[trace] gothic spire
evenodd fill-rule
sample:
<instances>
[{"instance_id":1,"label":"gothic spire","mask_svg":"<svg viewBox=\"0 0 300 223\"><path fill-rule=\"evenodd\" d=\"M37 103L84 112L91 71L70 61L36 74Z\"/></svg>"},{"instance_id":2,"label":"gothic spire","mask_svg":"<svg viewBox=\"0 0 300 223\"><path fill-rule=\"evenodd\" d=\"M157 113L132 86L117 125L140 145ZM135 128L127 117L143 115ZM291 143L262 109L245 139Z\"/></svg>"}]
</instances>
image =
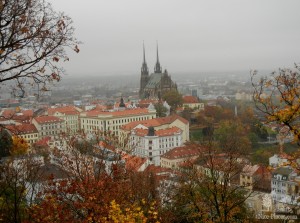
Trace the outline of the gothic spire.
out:
<instances>
[{"instance_id":1,"label":"gothic spire","mask_svg":"<svg viewBox=\"0 0 300 223\"><path fill-rule=\"evenodd\" d=\"M143 74L148 74L148 69L145 57L145 52L144 41L143 43L143 62L141 70L142 75Z\"/></svg>"},{"instance_id":2,"label":"gothic spire","mask_svg":"<svg viewBox=\"0 0 300 223\"><path fill-rule=\"evenodd\" d=\"M161 67L159 61L158 46L158 42L157 45L157 60L154 70L155 73L162 73Z\"/></svg>"}]
</instances>

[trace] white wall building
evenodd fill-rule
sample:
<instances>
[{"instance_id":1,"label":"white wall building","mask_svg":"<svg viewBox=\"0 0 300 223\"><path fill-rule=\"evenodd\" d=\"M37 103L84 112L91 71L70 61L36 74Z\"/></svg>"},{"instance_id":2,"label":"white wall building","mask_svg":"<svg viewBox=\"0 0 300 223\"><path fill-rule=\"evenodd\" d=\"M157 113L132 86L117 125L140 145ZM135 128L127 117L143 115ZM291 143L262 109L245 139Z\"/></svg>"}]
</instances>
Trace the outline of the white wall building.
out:
<instances>
[{"instance_id":1,"label":"white wall building","mask_svg":"<svg viewBox=\"0 0 300 223\"><path fill-rule=\"evenodd\" d=\"M130 139L130 143L132 150L132 154L137 156L144 157L148 158L155 166L160 166L160 156L171 150L172 148L177 147L182 145L182 130L177 127L173 127L164 129L156 130L152 127L147 128L136 128L131 131Z\"/></svg>"}]
</instances>

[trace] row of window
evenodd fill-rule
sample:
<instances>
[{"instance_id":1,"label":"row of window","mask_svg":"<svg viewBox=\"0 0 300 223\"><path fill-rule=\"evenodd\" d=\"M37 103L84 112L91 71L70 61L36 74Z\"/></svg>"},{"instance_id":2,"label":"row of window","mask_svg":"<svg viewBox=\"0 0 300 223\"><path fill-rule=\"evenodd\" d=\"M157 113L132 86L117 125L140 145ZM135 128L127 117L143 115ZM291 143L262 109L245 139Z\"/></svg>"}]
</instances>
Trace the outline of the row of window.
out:
<instances>
[{"instance_id":1,"label":"row of window","mask_svg":"<svg viewBox=\"0 0 300 223\"><path fill-rule=\"evenodd\" d=\"M109 120L107 121L107 125L112 124L125 124L130 122L137 121L149 120L150 116L143 116L141 117L135 117L123 119L113 120ZM102 124L102 126L104 121L95 120L87 119L81 119L82 121L82 123L92 124L99 125L97 124ZM151 116L153 118L156 118L153 116Z\"/></svg>"},{"instance_id":2,"label":"row of window","mask_svg":"<svg viewBox=\"0 0 300 223\"><path fill-rule=\"evenodd\" d=\"M38 137L38 134L33 134L27 135L29 134L25 135L22 135L21 138L28 139L35 137Z\"/></svg>"},{"instance_id":3,"label":"row of window","mask_svg":"<svg viewBox=\"0 0 300 223\"><path fill-rule=\"evenodd\" d=\"M41 135L44 136L52 135L56 135L62 132L63 131L49 131L45 132L42 132Z\"/></svg>"},{"instance_id":4,"label":"row of window","mask_svg":"<svg viewBox=\"0 0 300 223\"><path fill-rule=\"evenodd\" d=\"M42 125L41 130L45 130L52 129L62 128L62 125L52 125L48 126L43 126Z\"/></svg>"}]
</instances>

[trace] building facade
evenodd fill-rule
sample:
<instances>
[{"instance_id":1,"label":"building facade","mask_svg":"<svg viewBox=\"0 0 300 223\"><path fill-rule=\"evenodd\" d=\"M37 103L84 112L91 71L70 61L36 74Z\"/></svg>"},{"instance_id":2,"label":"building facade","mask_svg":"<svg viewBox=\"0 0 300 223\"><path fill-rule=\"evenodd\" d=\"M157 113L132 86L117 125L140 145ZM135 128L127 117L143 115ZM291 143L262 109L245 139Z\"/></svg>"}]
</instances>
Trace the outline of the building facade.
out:
<instances>
[{"instance_id":1,"label":"building facade","mask_svg":"<svg viewBox=\"0 0 300 223\"><path fill-rule=\"evenodd\" d=\"M109 131L116 136L119 136L119 131L120 127L134 121L141 121L156 118L156 111L151 109L135 108L137 109L128 109L116 111L104 111L94 110L80 113L80 125L82 130L87 133L92 133Z\"/></svg>"},{"instance_id":2,"label":"building facade","mask_svg":"<svg viewBox=\"0 0 300 223\"><path fill-rule=\"evenodd\" d=\"M37 116L39 117L34 117L32 120L32 124L34 124L39 133L39 138L42 138L46 136L56 136L62 133L65 133L66 131L65 125L65 121L57 117L53 116Z\"/></svg>"},{"instance_id":3,"label":"building facade","mask_svg":"<svg viewBox=\"0 0 300 223\"><path fill-rule=\"evenodd\" d=\"M272 172L271 189L271 193L273 201L274 202L278 203L298 205L300 204L298 200L299 198L300 193L299 188L300 178L294 170L289 166L283 166L285 167L280 167L276 169Z\"/></svg>"},{"instance_id":4,"label":"building facade","mask_svg":"<svg viewBox=\"0 0 300 223\"><path fill-rule=\"evenodd\" d=\"M156 166L160 166L160 157L167 152L174 148L182 145L182 130L176 127L166 128L167 129L155 130L152 126L147 129L141 128L132 129L130 137L130 144L133 151L131 153L134 155L141 157L145 157Z\"/></svg>"}]
</instances>

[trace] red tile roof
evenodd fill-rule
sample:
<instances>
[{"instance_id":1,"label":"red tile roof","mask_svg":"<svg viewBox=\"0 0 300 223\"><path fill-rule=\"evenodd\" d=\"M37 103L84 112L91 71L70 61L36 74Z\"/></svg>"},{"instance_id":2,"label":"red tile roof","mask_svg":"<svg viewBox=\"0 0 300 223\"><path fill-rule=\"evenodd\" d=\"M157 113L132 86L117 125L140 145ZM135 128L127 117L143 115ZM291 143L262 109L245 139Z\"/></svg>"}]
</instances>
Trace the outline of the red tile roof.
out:
<instances>
[{"instance_id":1,"label":"red tile roof","mask_svg":"<svg viewBox=\"0 0 300 223\"><path fill-rule=\"evenodd\" d=\"M195 103L199 103L198 99L196 98L198 97L190 96L183 96L183 103L189 103L187 104Z\"/></svg>"},{"instance_id":2,"label":"red tile roof","mask_svg":"<svg viewBox=\"0 0 300 223\"><path fill-rule=\"evenodd\" d=\"M140 124L144 126L148 127L152 126L153 127L161 126L166 124L170 124L178 119L179 120L185 124L186 124L190 123L185 119L177 115L173 115L169 116L160 118L150 119L149 120L137 121L129 123L121 127L122 129L127 130L131 130Z\"/></svg>"},{"instance_id":3,"label":"red tile roof","mask_svg":"<svg viewBox=\"0 0 300 223\"><path fill-rule=\"evenodd\" d=\"M155 136L171 136L175 134L179 134L183 131L177 127L174 127L176 126L170 128L157 130L155 132ZM135 134L139 136L146 136L148 133L148 129L136 128L138 129L134 129Z\"/></svg>"},{"instance_id":4,"label":"red tile roof","mask_svg":"<svg viewBox=\"0 0 300 223\"><path fill-rule=\"evenodd\" d=\"M66 114L79 114L79 112L76 108L75 106L63 106L65 107L49 108L48 109L48 115L52 115L57 112L63 113ZM69 112L74 112L72 113Z\"/></svg>"},{"instance_id":5,"label":"red tile roof","mask_svg":"<svg viewBox=\"0 0 300 223\"><path fill-rule=\"evenodd\" d=\"M125 159L125 166L127 170L138 171L139 171L143 164L144 166L145 162L146 164L147 158L144 158L136 156L132 156L128 154L124 154L122 158L124 161Z\"/></svg>"},{"instance_id":6,"label":"red tile roof","mask_svg":"<svg viewBox=\"0 0 300 223\"><path fill-rule=\"evenodd\" d=\"M53 116L41 116L33 118L40 124L51 123L63 122L65 121L57 117Z\"/></svg>"},{"instance_id":7,"label":"red tile roof","mask_svg":"<svg viewBox=\"0 0 300 223\"><path fill-rule=\"evenodd\" d=\"M94 117L100 115L117 116L122 116L139 115L147 114L149 113L148 109L137 108L135 109L129 109L121 111L103 111L97 110L87 111L86 113L87 117Z\"/></svg>"},{"instance_id":8,"label":"red tile roof","mask_svg":"<svg viewBox=\"0 0 300 223\"><path fill-rule=\"evenodd\" d=\"M51 137L46 137L44 138L43 138L35 143L35 145L40 146L48 146L48 143L51 139Z\"/></svg>"},{"instance_id":9,"label":"red tile roof","mask_svg":"<svg viewBox=\"0 0 300 223\"><path fill-rule=\"evenodd\" d=\"M24 124L20 125L10 125L6 127L13 133L18 135L23 134L38 133L38 131L34 125L32 124Z\"/></svg>"},{"instance_id":10,"label":"red tile roof","mask_svg":"<svg viewBox=\"0 0 300 223\"><path fill-rule=\"evenodd\" d=\"M150 172L155 174L156 175L161 175L165 174L167 175L175 172L173 171L175 170L169 169L171 168L166 168L158 166L156 166L152 164L153 165L149 165L145 170L146 172Z\"/></svg>"},{"instance_id":11,"label":"red tile roof","mask_svg":"<svg viewBox=\"0 0 300 223\"><path fill-rule=\"evenodd\" d=\"M1 116L4 116L5 118L9 118L13 119L19 116L23 116L32 117L34 112L32 111L34 110L22 110L17 112L16 110L8 109L7 109L2 112Z\"/></svg>"},{"instance_id":12,"label":"red tile roof","mask_svg":"<svg viewBox=\"0 0 300 223\"><path fill-rule=\"evenodd\" d=\"M192 148L188 146L184 146L180 147L177 147L172 149L166 153L161 156L161 158L172 159L177 159L190 157L197 156L201 154L201 148L196 148L194 147Z\"/></svg>"},{"instance_id":13,"label":"red tile roof","mask_svg":"<svg viewBox=\"0 0 300 223\"><path fill-rule=\"evenodd\" d=\"M258 170L260 167L259 165L252 165L254 166L250 165L245 165L243 168L242 174L243 173L245 175L250 176L254 175Z\"/></svg>"}]
</instances>

